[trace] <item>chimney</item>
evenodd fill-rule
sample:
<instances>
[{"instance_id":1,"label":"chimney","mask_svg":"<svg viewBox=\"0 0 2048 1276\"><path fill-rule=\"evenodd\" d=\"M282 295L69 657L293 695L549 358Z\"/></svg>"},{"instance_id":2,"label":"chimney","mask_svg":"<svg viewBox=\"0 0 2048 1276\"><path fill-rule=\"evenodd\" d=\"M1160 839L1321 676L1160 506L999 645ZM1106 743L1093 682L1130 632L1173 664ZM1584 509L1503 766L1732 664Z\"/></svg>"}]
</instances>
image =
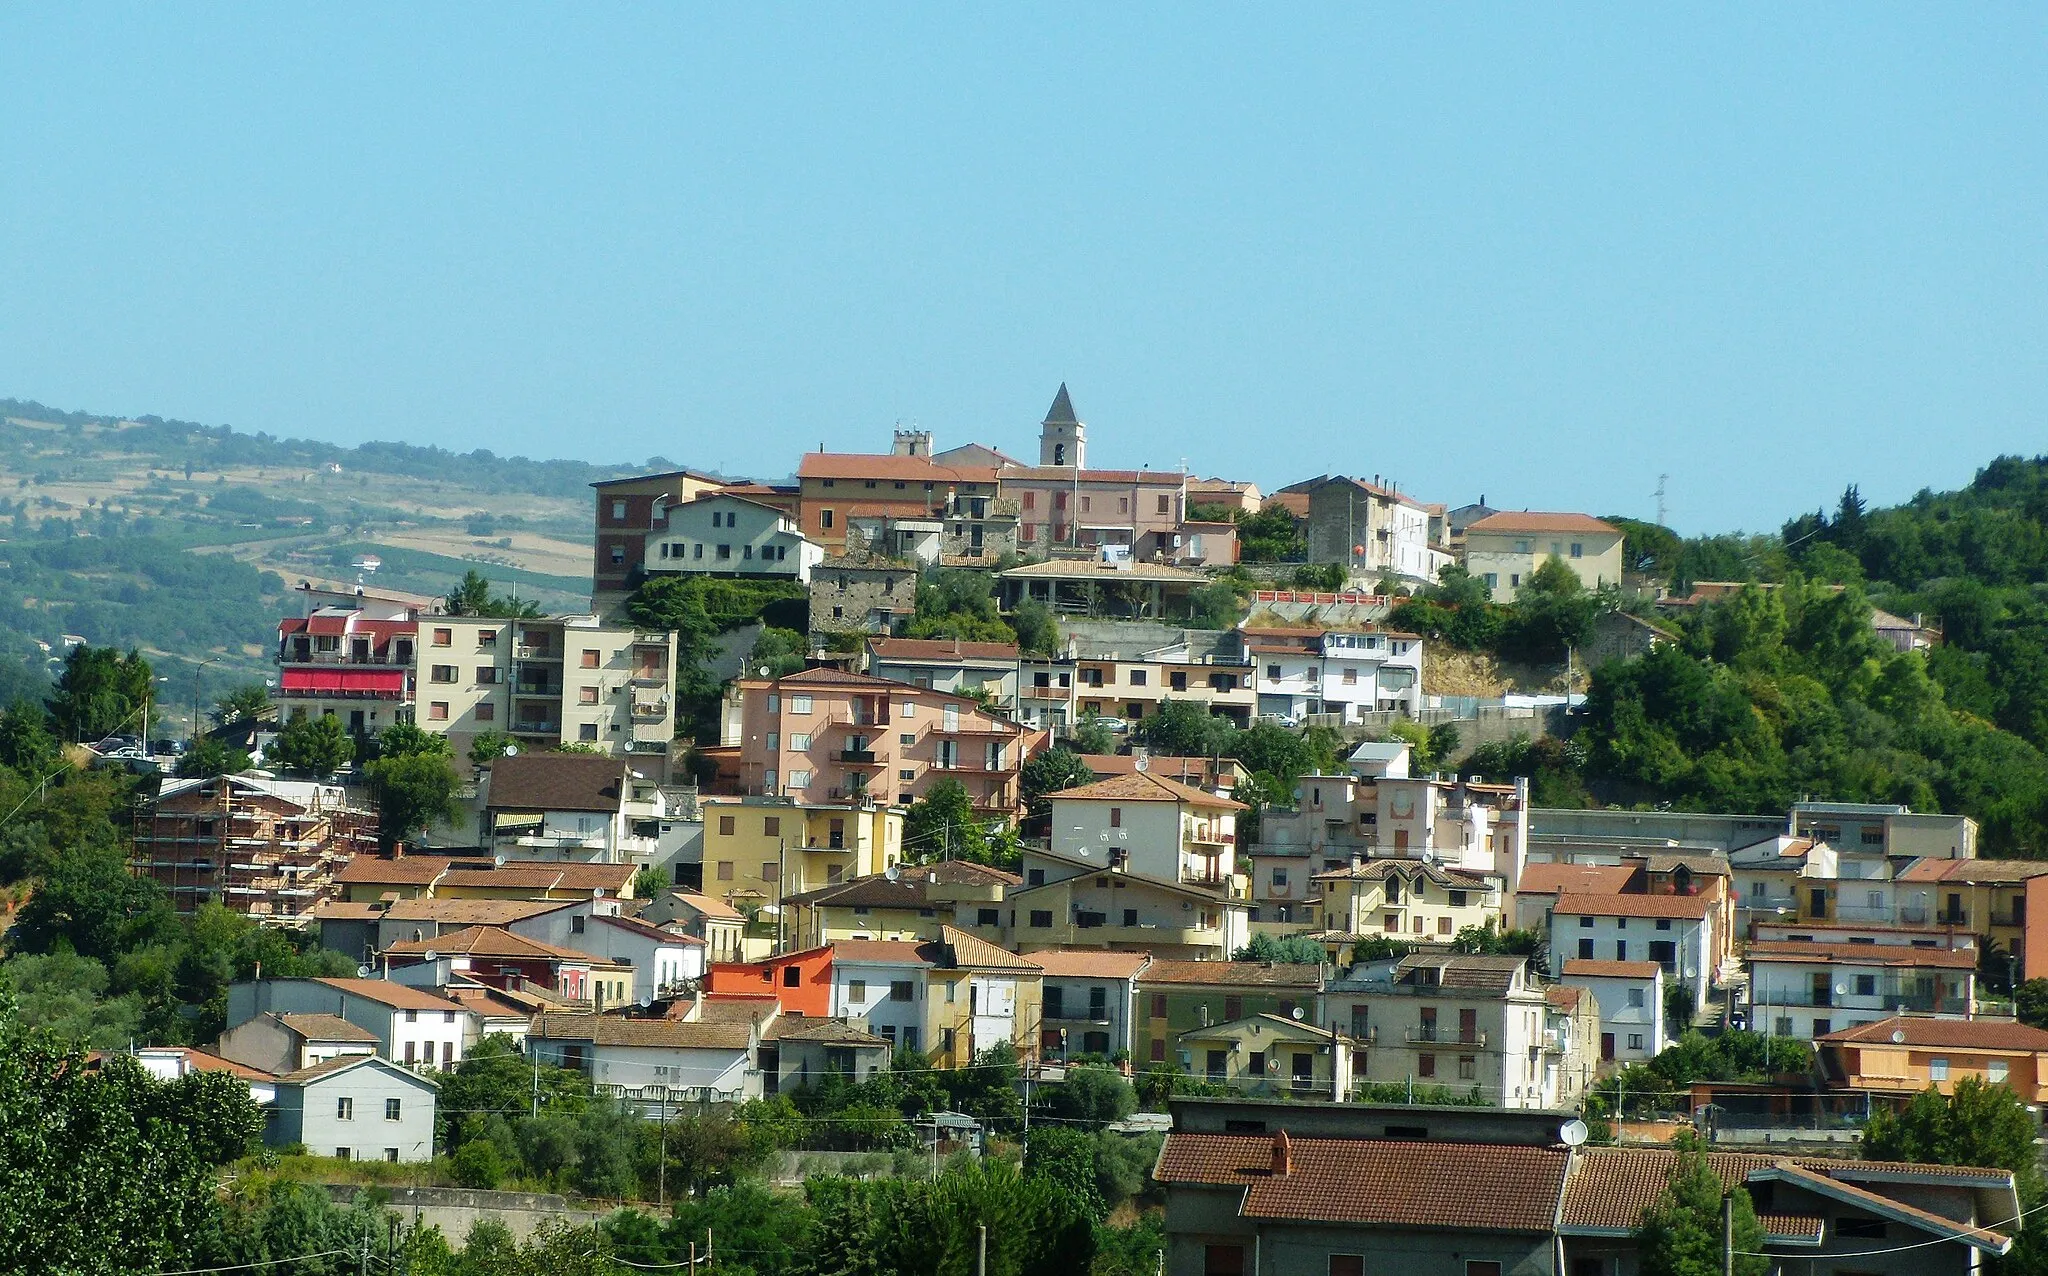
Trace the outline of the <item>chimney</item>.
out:
<instances>
[{"instance_id":1,"label":"chimney","mask_svg":"<svg viewBox=\"0 0 2048 1276\"><path fill-rule=\"evenodd\" d=\"M1285 1177L1291 1174L1292 1169L1291 1156L1291 1142L1284 1128L1275 1135L1272 1146L1271 1161L1271 1174L1275 1177Z\"/></svg>"}]
</instances>

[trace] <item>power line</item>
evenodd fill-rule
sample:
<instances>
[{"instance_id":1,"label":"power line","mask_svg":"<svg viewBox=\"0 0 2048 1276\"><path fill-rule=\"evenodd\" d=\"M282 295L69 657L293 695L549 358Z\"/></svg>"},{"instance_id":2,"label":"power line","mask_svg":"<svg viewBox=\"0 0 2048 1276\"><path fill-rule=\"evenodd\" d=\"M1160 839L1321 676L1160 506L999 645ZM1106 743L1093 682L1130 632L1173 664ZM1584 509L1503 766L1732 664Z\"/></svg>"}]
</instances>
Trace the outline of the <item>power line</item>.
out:
<instances>
[{"instance_id":1,"label":"power line","mask_svg":"<svg viewBox=\"0 0 2048 1276\"><path fill-rule=\"evenodd\" d=\"M360 1251L352 1249L337 1249L268 1260L255 1261L224 1266L174 1271L159 1271L155 1276L208 1276L212 1274L250 1270L332 1256L356 1254Z\"/></svg>"},{"instance_id":2,"label":"power line","mask_svg":"<svg viewBox=\"0 0 2048 1276\"><path fill-rule=\"evenodd\" d=\"M1936 1245L1955 1243L1959 1237L1938 1237L1931 1240L1886 1248L1845 1253L1829 1253L1829 1259L1853 1259L1911 1251ZM2048 1201L2021 1211L2012 1217L1998 1221L1996 1225L1974 1225L1957 1222L1953 1224L1959 1231L2010 1240L2006 1234L1995 1229L2011 1223L2018 1223L2028 1215L2048 1209ZM1784 1258L1783 1254L1764 1254L1736 1250L1735 1255L1749 1257Z\"/></svg>"}]
</instances>

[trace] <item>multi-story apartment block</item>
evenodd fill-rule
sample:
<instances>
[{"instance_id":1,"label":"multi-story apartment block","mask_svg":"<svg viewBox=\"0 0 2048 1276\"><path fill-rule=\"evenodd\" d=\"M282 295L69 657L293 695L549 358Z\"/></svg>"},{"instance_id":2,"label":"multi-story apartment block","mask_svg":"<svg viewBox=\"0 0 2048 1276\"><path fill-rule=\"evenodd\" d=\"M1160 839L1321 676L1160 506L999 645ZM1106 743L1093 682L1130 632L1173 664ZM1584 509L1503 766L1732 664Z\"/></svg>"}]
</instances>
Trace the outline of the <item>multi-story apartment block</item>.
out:
<instances>
[{"instance_id":1,"label":"multi-story apartment block","mask_svg":"<svg viewBox=\"0 0 2048 1276\"><path fill-rule=\"evenodd\" d=\"M600 615L608 614L631 593L634 576L642 564L648 530L657 522L657 511L668 506L686 503L729 485L713 475L687 469L659 473L626 477L593 483L595 504L592 608Z\"/></svg>"},{"instance_id":2,"label":"multi-story apartment block","mask_svg":"<svg viewBox=\"0 0 2048 1276\"><path fill-rule=\"evenodd\" d=\"M1434 954L1357 966L1324 988L1324 1016L1344 1029L1354 1042L1352 1079L1357 1082L1410 1082L1478 1092L1489 1104L1510 1108L1572 1107L1593 1077L1598 1061L1581 1045L1590 1039L1590 1026L1573 1022L1578 1015L1595 1015L1590 1005L1554 1006L1530 974L1526 957Z\"/></svg>"},{"instance_id":3,"label":"multi-story apartment block","mask_svg":"<svg viewBox=\"0 0 2048 1276\"><path fill-rule=\"evenodd\" d=\"M270 924L303 925L317 906L340 893L335 877L357 855L377 848L376 814L353 802L341 786L247 776L227 776L167 780L156 797L138 804L133 823L132 871L164 886L178 912L190 913L206 902L216 902L253 919Z\"/></svg>"},{"instance_id":4,"label":"multi-story apartment block","mask_svg":"<svg viewBox=\"0 0 2048 1276\"><path fill-rule=\"evenodd\" d=\"M1067 637L1063 650L1054 657L1024 657L1019 671L1019 716L1030 724L1060 731L1088 717L1119 718L1135 722L1154 715L1165 700L1193 701L1240 726L1250 725L1254 700L1249 659L1238 631L1188 629L1162 624L1076 621L1065 626Z\"/></svg>"},{"instance_id":5,"label":"multi-story apartment block","mask_svg":"<svg viewBox=\"0 0 2048 1276\"><path fill-rule=\"evenodd\" d=\"M1448 550L1433 539L1430 508L1389 484L1342 476L1323 476L1281 490L1308 496L1307 532L1310 562L1343 564L1350 574L1375 580L1388 575L1419 583L1434 583L1441 569L1452 561Z\"/></svg>"},{"instance_id":6,"label":"multi-story apartment block","mask_svg":"<svg viewBox=\"0 0 2048 1276\"><path fill-rule=\"evenodd\" d=\"M907 806L943 778L963 783L975 807L992 815L1013 816L1021 805L1017 771L1045 743L1045 735L984 709L972 698L880 678L820 668L769 680L741 679L727 703L724 746L735 755L742 793L754 796L781 796L808 802L869 802Z\"/></svg>"},{"instance_id":7,"label":"multi-story apartment block","mask_svg":"<svg viewBox=\"0 0 2048 1276\"><path fill-rule=\"evenodd\" d=\"M1049 795L1052 834L1048 847L1025 849L1023 860L1024 887L1010 892L1013 946L1028 950L1057 946L1106 948L1180 957L1226 957L1247 941L1247 886L1235 863L1235 818L1243 804L1146 772L1134 772Z\"/></svg>"},{"instance_id":8,"label":"multi-story apartment block","mask_svg":"<svg viewBox=\"0 0 2048 1276\"><path fill-rule=\"evenodd\" d=\"M1257 711L1260 716L1299 720L1309 714L1332 714L1346 722L1356 722L1362 714L1391 711L1417 717L1423 706L1422 680L1424 645L1420 635L1382 630L1348 631L1301 628L1297 629L1248 629L1243 632L1244 649L1254 668Z\"/></svg>"},{"instance_id":9,"label":"multi-story apartment block","mask_svg":"<svg viewBox=\"0 0 2048 1276\"><path fill-rule=\"evenodd\" d=\"M1806 1040L1901 1013L1914 1012L1967 1018L1974 1013L1977 954L1973 949L1922 948L1901 944L1877 944L1759 941L1751 944L1746 954L1751 974L1748 992L1750 1026L1759 1031Z\"/></svg>"},{"instance_id":10,"label":"multi-story apartment block","mask_svg":"<svg viewBox=\"0 0 2048 1276\"><path fill-rule=\"evenodd\" d=\"M1718 980L1725 940L1716 929L1715 901L1701 896L1651 895L1583 895L1566 892L1557 897L1550 923L1549 958L1551 975L1560 977L1568 960L1652 961L1662 968L1667 983L1688 989L1696 1006L1704 1005L1711 985Z\"/></svg>"},{"instance_id":11,"label":"multi-story apartment block","mask_svg":"<svg viewBox=\"0 0 2048 1276\"><path fill-rule=\"evenodd\" d=\"M1986 938L2017 962L2016 976L2023 981L2048 976L2048 863L2033 861L1927 859L1916 862L1898 876L1895 885L1900 901L1896 924L1903 929L1959 930Z\"/></svg>"},{"instance_id":12,"label":"multi-story apartment block","mask_svg":"<svg viewBox=\"0 0 2048 1276\"><path fill-rule=\"evenodd\" d=\"M1542 564L1555 559L1570 567L1588 590L1621 584L1623 532L1611 525L1582 513L1496 512L1465 526L1465 565L1470 574L1485 582L1496 602L1509 602Z\"/></svg>"},{"instance_id":13,"label":"multi-story apartment block","mask_svg":"<svg viewBox=\"0 0 2048 1276\"><path fill-rule=\"evenodd\" d=\"M632 759L568 752L531 752L500 758L484 770L481 791L483 842L499 861L564 861L658 867L673 862L680 848L686 823L669 810L669 801L653 778L633 768Z\"/></svg>"},{"instance_id":14,"label":"multi-story apartment block","mask_svg":"<svg viewBox=\"0 0 2048 1276\"><path fill-rule=\"evenodd\" d=\"M1314 874L1310 880L1316 895L1307 910L1309 924L1317 931L1344 937L1379 937L1416 942L1448 943L1463 929L1498 924L1502 911L1500 878L1457 869L1447 869L1425 861L1379 859Z\"/></svg>"},{"instance_id":15,"label":"multi-story apartment block","mask_svg":"<svg viewBox=\"0 0 2048 1276\"><path fill-rule=\"evenodd\" d=\"M883 873L903 860L902 812L876 803L837 802L808 803L777 797L708 798L703 804L701 883L685 883L735 907L779 909L785 900L832 885ZM785 932L785 940L795 941L795 932Z\"/></svg>"},{"instance_id":16,"label":"multi-story apartment block","mask_svg":"<svg viewBox=\"0 0 2048 1276\"><path fill-rule=\"evenodd\" d=\"M281 720L326 716L338 717L352 736L367 736L408 717L414 709L418 622L399 607L320 602L310 597L307 615L281 621L276 659L280 674L274 695Z\"/></svg>"},{"instance_id":17,"label":"multi-story apartment block","mask_svg":"<svg viewBox=\"0 0 2048 1276\"><path fill-rule=\"evenodd\" d=\"M1976 857L1977 825L1970 817L1934 812L1915 812L1901 805L1802 801L1792 805L1789 834L1829 843L1847 853L1878 855L1893 858L1971 859Z\"/></svg>"},{"instance_id":18,"label":"multi-story apartment block","mask_svg":"<svg viewBox=\"0 0 2048 1276\"><path fill-rule=\"evenodd\" d=\"M643 576L699 575L808 582L825 551L802 536L797 516L785 509L720 490L680 504L657 507L639 556Z\"/></svg>"},{"instance_id":19,"label":"multi-story apartment block","mask_svg":"<svg viewBox=\"0 0 2048 1276\"><path fill-rule=\"evenodd\" d=\"M1137 979L1153 960L1148 953L1093 951L1047 950L1033 956L1043 969L1043 1025L1040 1044L1041 1058L1064 1060L1083 1055L1106 1057L1132 1051L1137 1007Z\"/></svg>"},{"instance_id":20,"label":"multi-story apartment block","mask_svg":"<svg viewBox=\"0 0 2048 1276\"><path fill-rule=\"evenodd\" d=\"M996 467L989 465L947 465L908 450L888 455L818 451L804 454L797 471L803 536L833 554L849 551L849 529L861 525L860 548L868 548L866 537L879 527L942 523L937 533L943 538L951 528L961 544L988 546L988 522L1015 525L1015 512L999 499Z\"/></svg>"}]
</instances>

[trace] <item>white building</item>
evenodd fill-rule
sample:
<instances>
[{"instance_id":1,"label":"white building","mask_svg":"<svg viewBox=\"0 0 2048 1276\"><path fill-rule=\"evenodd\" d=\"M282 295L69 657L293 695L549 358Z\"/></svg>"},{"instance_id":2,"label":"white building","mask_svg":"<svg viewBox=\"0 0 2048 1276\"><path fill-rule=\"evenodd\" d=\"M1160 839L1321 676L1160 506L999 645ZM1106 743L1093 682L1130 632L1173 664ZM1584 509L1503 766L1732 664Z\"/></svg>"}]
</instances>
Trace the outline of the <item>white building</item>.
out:
<instances>
[{"instance_id":1,"label":"white building","mask_svg":"<svg viewBox=\"0 0 2048 1276\"><path fill-rule=\"evenodd\" d=\"M1972 948L1941 949L1901 945L1791 941L1757 941L1748 949L1750 1024L1755 1030L1805 1040L1910 1011L1963 1018L1973 1014L1977 952Z\"/></svg>"},{"instance_id":2,"label":"white building","mask_svg":"<svg viewBox=\"0 0 2048 1276\"><path fill-rule=\"evenodd\" d=\"M1585 989L1592 995L1598 1007L1601 1062L1624 1064L1652 1059L1664 1049L1666 1042L1663 1024L1663 968L1653 961L1617 961L1570 958L1563 963L1563 982Z\"/></svg>"},{"instance_id":3,"label":"white building","mask_svg":"<svg viewBox=\"0 0 2048 1276\"><path fill-rule=\"evenodd\" d=\"M806 583L825 553L822 547L803 536L796 517L774 507L728 493L713 493L656 511L654 527L647 533L642 567L648 575L679 574L784 578Z\"/></svg>"},{"instance_id":4,"label":"white building","mask_svg":"<svg viewBox=\"0 0 2048 1276\"><path fill-rule=\"evenodd\" d=\"M1243 636L1252 661L1259 716L1298 721L1308 714L1332 714L1349 723L1359 720L1361 714L1388 711L1417 716L1423 707L1422 674L1425 646L1419 635L1390 631L1349 631L1306 629L1246 629Z\"/></svg>"},{"instance_id":5,"label":"white building","mask_svg":"<svg viewBox=\"0 0 2048 1276\"><path fill-rule=\"evenodd\" d=\"M332 1014L375 1036L377 1055L409 1067L451 1069L462 1059L466 1040L474 1038L469 1011L459 1004L425 990L382 979L356 978L287 978L239 982L229 987L226 1020L229 1031L262 1014Z\"/></svg>"},{"instance_id":6,"label":"white building","mask_svg":"<svg viewBox=\"0 0 2048 1276\"><path fill-rule=\"evenodd\" d=\"M928 976L932 966L924 954L929 946L917 942L880 940L839 940L832 944L830 1013L885 1040L892 1048L925 1049L930 1043L922 1038L927 1016Z\"/></svg>"},{"instance_id":7,"label":"white building","mask_svg":"<svg viewBox=\"0 0 2048 1276\"><path fill-rule=\"evenodd\" d=\"M754 1024L742 1021L687 1021L592 1014L547 1014L537 1016L527 1038L528 1056L540 1062L583 1072L600 1091L639 1105L677 1101L739 1101L763 1096L761 1073L754 1063L758 1039Z\"/></svg>"},{"instance_id":8,"label":"white building","mask_svg":"<svg viewBox=\"0 0 2048 1276\"><path fill-rule=\"evenodd\" d=\"M661 865L696 825L668 812L666 799L654 780L634 769L630 759L593 754L535 752L497 759L489 768L482 795L490 849L505 859L644 865Z\"/></svg>"},{"instance_id":9,"label":"white building","mask_svg":"<svg viewBox=\"0 0 2048 1276\"><path fill-rule=\"evenodd\" d=\"M275 1148L302 1144L309 1153L342 1159L413 1163L433 1160L436 1098L435 1082L377 1056L338 1057L277 1079L275 1102L266 1114L265 1143Z\"/></svg>"},{"instance_id":10,"label":"white building","mask_svg":"<svg viewBox=\"0 0 2048 1276\"><path fill-rule=\"evenodd\" d=\"M1132 1031L1136 1001L1136 980L1151 963L1150 953L1054 950L1034 955L1043 969L1041 1059L1065 1059L1082 1055L1109 1056L1134 1049Z\"/></svg>"},{"instance_id":11,"label":"white building","mask_svg":"<svg viewBox=\"0 0 2048 1276\"><path fill-rule=\"evenodd\" d=\"M1560 978L1567 960L1630 962L1647 960L1658 965L1669 980L1692 991L1694 1006L1703 1006L1717 971L1713 899L1700 895L1598 895L1561 892L1552 913L1549 949L1550 972Z\"/></svg>"},{"instance_id":12,"label":"white building","mask_svg":"<svg viewBox=\"0 0 2048 1276\"><path fill-rule=\"evenodd\" d=\"M597 960L630 966L634 976L629 999L638 1004L679 995L701 980L706 970L707 944L702 939L664 929L646 921L618 914L616 901L581 901L567 909L553 910L508 924L507 930L588 955Z\"/></svg>"}]
</instances>

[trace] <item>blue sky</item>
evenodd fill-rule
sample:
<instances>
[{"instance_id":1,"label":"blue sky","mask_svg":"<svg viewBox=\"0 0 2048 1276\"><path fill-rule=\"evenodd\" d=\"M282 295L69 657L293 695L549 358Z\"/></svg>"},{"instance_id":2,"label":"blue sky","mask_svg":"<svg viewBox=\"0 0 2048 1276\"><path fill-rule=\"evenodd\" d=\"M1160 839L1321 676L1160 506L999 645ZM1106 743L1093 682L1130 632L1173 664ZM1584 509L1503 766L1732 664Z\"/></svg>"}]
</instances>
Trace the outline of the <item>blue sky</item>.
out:
<instances>
[{"instance_id":1,"label":"blue sky","mask_svg":"<svg viewBox=\"0 0 2048 1276\"><path fill-rule=\"evenodd\" d=\"M642 6L179 6L0 9L0 394L350 442L379 437L606 461L663 456L772 478L805 448L881 449L898 422L1024 451L1059 381L1070 383L1098 464L1189 465L1273 486L1326 471L1390 476L1421 498L1649 515L1659 473L1681 530L1766 529L1858 482L1878 502L1958 484L1999 451L2041 451L2048 394L2048 9L1998 6L1434 7L1102 7Z\"/></svg>"}]
</instances>

